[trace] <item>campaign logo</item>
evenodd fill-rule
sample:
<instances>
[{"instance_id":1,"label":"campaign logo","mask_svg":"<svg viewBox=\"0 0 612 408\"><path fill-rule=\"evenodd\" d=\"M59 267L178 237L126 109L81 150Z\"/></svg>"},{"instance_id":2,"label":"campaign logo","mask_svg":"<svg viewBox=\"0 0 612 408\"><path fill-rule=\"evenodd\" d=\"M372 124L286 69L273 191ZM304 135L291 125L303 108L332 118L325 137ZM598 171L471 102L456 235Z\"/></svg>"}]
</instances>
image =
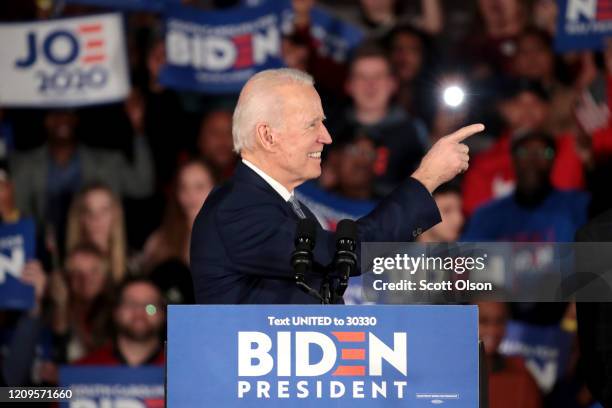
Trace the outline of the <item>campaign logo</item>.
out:
<instances>
[{"instance_id":1,"label":"campaign logo","mask_svg":"<svg viewBox=\"0 0 612 408\"><path fill-rule=\"evenodd\" d=\"M276 15L267 15L249 24L249 27L237 27L218 30L214 29L197 31L186 30L184 24L176 20L170 22L166 40L168 63L177 66L186 66L196 69L214 71L224 71L232 69L242 69L265 63L269 56L280 56L280 34ZM223 35L222 31L230 32L234 31L237 35ZM254 28L253 32L243 32Z\"/></svg>"},{"instance_id":2,"label":"campaign logo","mask_svg":"<svg viewBox=\"0 0 612 408\"><path fill-rule=\"evenodd\" d=\"M316 331L279 331L275 335L254 331L243 331L238 333L238 371L237 394L238 398L320 398L324 397L335 398L382 398L393 397L399 399L405 398L407 369L407 334L403 332L394 332L392 341L387 344L372 332L360 331L335 331L328 333ZM260 380L251 381L250 377L265 377ZM380 380L384 372L386 380ZM393 382L387 379L394 377Z\"/></svg>"},{"instance_id":3,"label":"campaign logo","mask_svg":"<svg viewBox=\"0 0 612 408\"><path fill-rule=\"evenodd\" d=\"M0 284L6 283L7 275L10 275L20 280L22 270L25 264L25 256L24 241L22 236L18 235L14 236L4 237L0 238Z\"/></svg>"},{"instance_id":4,"label":"campaign logo","mask_svg":"<svg viewBox=\"0 0 612 408\"><path fill-rule=\"evenodd\" d=\"M96 89L104 86L108 79L108 70L102 65L108 58L104 33L104 25L99 22L88 22L76 25L75 29L64 27L59 27L47 32L39 30L33 30L26 33L23 44L23 54L17 57L15 64L16 69L21 70L37 69L36 76L38 80L38 91L42 93L56 92L60 93L72 90L84 90L90 88Z\"/></svg>"},{"instance_id":5,"label":"campaign logo","mask_svg":"<svg viewBox=\"0 0 612 408\"><path fill-rule=\"evenodd\" d=\"M566 18L568 22L591 21L601 21L612 20L612 0L568 0L566 12Z\"/></svg>"}]
</instances>

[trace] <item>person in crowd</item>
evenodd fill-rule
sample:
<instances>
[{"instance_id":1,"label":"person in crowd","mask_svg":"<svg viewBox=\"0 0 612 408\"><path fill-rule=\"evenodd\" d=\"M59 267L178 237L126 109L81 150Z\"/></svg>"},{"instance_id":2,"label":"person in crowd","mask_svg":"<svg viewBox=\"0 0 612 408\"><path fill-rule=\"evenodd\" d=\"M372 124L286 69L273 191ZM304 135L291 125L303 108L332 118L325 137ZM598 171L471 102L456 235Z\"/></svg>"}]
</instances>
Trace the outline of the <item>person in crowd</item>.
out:
<instances>
[{"instance_id":1,"label":"person in crowd","mask_svg":"<svg viewBox=\"0 0 612 408\"><path fill-rule=\"evenodd\" d=\"M328 107L334 108L346 97L343 83L348 71L347 62L348 55L334 58L325 47L321 40L314 35L311 19L311 13L314 6L319 4L314 0L292 0L294 17L291 25L283 36L282 48L283 60L288 67L308 72L314 77L325 100L324 104Z\"/></svg>"},{"instance_id":2,"label":"person in crowd","mask_svg":"<svg viewBox=\"0 0 612 408\"><path fill-rule=\"evenodd\" d=\"M146 241L143 251L143 271L151 271L155 266L172 259L181 261L185 265L189 266L189 247L191 231L194 221L203 204L214 185L214 178L211 168L201 160L194 159L182 165L177 172L174 193L167 206L167 210L161 225Z\"/></svg>"},{"instance_id":3,"label":"person in crowd","mask_svg":"<svg viewBox=\"0 0 612 408\"><path fill-rule=\"evenodd\" d=\"M516 190L508 196L493 200L477 209L471 218L462 237L462 241L481 242L573 242L575 232L586 222L590 195L584 192L573 190L562 191L554 187L551 182L551 175L556 152L555 140L548 134L537 130L514 136L511 147L513 165L516 176ZM516 303L513 308L513 316L518 319L536 324L558 324L566 309L565 303L542 303L538 304ZM537 263L538 270L546 270L551 266L543 260Z\"/></svg>"},{"instance_id":4,"label":"person in crowd","mask_svg":"<svg viewBox=\"0 0 612 408\"><path fill-rule=\"evenodd\" d=\"M67 256L64 272L55 271L51 274L50 287L50 295L53 309L52 328L57 338L58 362L73 362L99 347L107 341L110 335L110 312L112 308L113 285L110 273L103 253L94 245L83 244L72 249Z\"/></svg>"},{"instance_id":5,"label":"person in crowd","mask_svg":"<svg viewBox=\"0 0 612 408\"><path fill-rule=\"evenodd\" d=\"M550 95L550 112L546 127L550 131L554 133L574 132L573 108L576 101L575 92L559 80L562 63L555 56L553 48L553 38L544 30L531 27L524 30L517 38L517 50L514 58L513 73L519 77L540 82Z\"/></svg>"},{"instance_id":6,"label":"person in crowd","mask_svg":"<svg viewBox=\"0 0 612 408\"><path fill-rule=\"evenodd\" d=\"M589 197L588 193L572 190L562 191L552 186L551 177L556 151L556 144L551 135L541 131L533 131L513 136L511 147L513 168L516 175L516 189L511 195L494 200L477 209L470 220L462 237L465 241L552 242L571 242L577 229L586 222Z\"/></svg>"},{"instance_id":7,"label":"person in crowd","mask_svg":"<svg viewBox=\"0 0 612 408\"><path fill-rule=\"evenodd\" d=\"M337 138L331 146L326 160L333 169L326 170L334 173L334 183L324 187L318 180L311 180L298 187L296 194L299 199L311 209L319 221L329 230L334 230L338 222L342 219L357 219L367 214L374 209L379 197L374 193L375 168L377 155L375 142L364 134L352 129Z\"/></svg>"},{"instance_id":8,"label":"person in crowd","mask_svg":"<svg viewBox=\"0 0 612 408\"><path fill-rule=\"evenodd\" d=\"M612 191L609 187L609 178L612 173L612 117L610 113L610 105L612 101L612 41L608 41L603 53L605 69L594 77L579 99L575 113L577 124L579 145L584 146L583 152L585 157L587 188L592 192L593 198L590 213L593 217L612 208Z\"/></svg>"},{"instance_id":9,"label":"person in crowd","mask_svg":"<svg viewBox=\"0 0 612 408\"><path fill-rule=\"evenodd\" d=\"M460 188L456 184L448 183L441 186L433 192L433 196L440 211L442 221L419 236L417 240L424 243L431 242L446 242L451 243L458 240L462 231L465 220L462 209L462 201Z\"/></svg>"},{"instance_id":10,"label":"person in crowd","mask_svg":"<svg viewBox=\"0 0 612 408\"><path fill-rule=\"evenodd\" d=\"M115 193L105 184L95 183L87 186L76 195L71 205L68 216L67 229L66 252L70 252L75 248L83 244L94 245L104 255L105 261L110 268L111 275L113 282L118 283L123 279L127 272L127 245L123 211L121 202Z\"/></svg>"},{"instance_id":11,"label":"person in crowd","mask_svg":"<svg viewBox=\"0 0 612 408\"><path fill-rule=\"evenodd\" d=\"M144 132L151 147L152 156L155 169L155 175L157 182L157 187L160 192L171 183L176 168L178 155L182 150L186 150L191 142L186 135L190 134L189 122L180 98L176 91L164 87L159 80L161 70L166 60L165 40L156 36L151 41L145 58L146 72L146 84L143 91L144 105Z\"/></svg>"},{"instance_id":12,"label":"person in crowd","mask_svg":"<svg viewBox=\"0 0 612 408\"><path fill-rule=\"evenodd\" d=\"M505 129L493 145L476 156L471 167L465 175L462 185L464 210L467 215L471 215L475 209L492 199L502 197L513 191L516 177L512 163L511 142L525 132L544 130L550 114L550 96L539 82L517 79L509 82L504 88L504 93L498 107L501 115L506 125ZM556 153L552 162L552 185L563 190L580 189L584 187L583 161L577 150L575 138L567 133L554 137Z\"/></svg>"},{"instance_id":13,"label":"person in crowd","mask_svg":"<svg viewBox=\"0 0 612 408\"><path fill-rule=\"evenodd\" d=\"M512 408L516 407L529 408L537 408L542 406L541 396L537 385L527 369L522 358L517 356L509 357L501 355L498 350L504 337L509 314L509 307L504 302L478 302L479 318L479 336L484 344L489 386L489 407L494 408Z\"/></svg>"},{"instance_id":14,"label":"person in crowd","mask_svg":"<svg viewBox=\"0 0 612 408\"><path fill-rule=\"evenodd\" d=\"M223 182L232 175L237 161L238 157L233 150L232 127L232 115L231 111L220 109L208 113L202 118L197 141L197 146L198 156L205 160L210 165L217 182Z\"/></svg>"},{"instance_id":15,"label":"person in crowd","mask_svg":"<svg viewBox=\"0 0 612 408\"><path fill-rule=\"evenodd\" d=\"M122 154L89 147L79 143L76 132L78 116L74 110L58 109L49 111L43 119L48 139L43 146L33 150L14 155L10 161L15 188L17 206L25 216L33 216L43 225L52 225L55 229L58 241L62 242L64 236L60 233L65 224L68 207L73 195L83 186L95 181L103 182L110 186L117 194L135 197L143 197L152 193L153 181L153 166L148 144L143 136L143 107L142 100L133 94L126 100L125 110L134 130L133 149L133 159L130 163Z\"/></svg>"},{"instance_id":16,"label":"person in crowd","mask_svg":"<svg viewBox=\"0 0 612 408\"><path fill-rule=\"evenodd\" d=\"M16 206L14 194L14 185L10 176L9 171L5 164L3 162L0 166L0 223L9 223L17 221L20 217L20 213Z\"/></svg>"},{"instance_id":17,"label":"person in crowd","mask_svg":"<svg viewBox=\"0 0 612 408\"><path fill-rule=\"evenodd\" d=\"M389 34L386 39L387 46L390 52L390 57L398 82L398 88L396 94L396 101L410 116L420 119L429 129L432 125L435 112L437 91L436 86L436 80L431 76L432 66L430 55L433 45L431 39L423 32L409 25L397 25Z\"/></svg>"},{"instance_id":18,"label":"person in crowd","mask_svg":"<svg viewBox=\"0 0 612 408\"><path fill-rule=\"evenodd\" d=\"M408 23L430 34L437 34L441 32L443 27L443 12L440 0L424 0L415 5L404 2L393 0L360 0L359 7L352 5L343 9L336 7L341 15L350 21L360 26L369 36L376 37L381 37L397 24Z\"/></svg>"},{"instance_id":19,"label":"person in crowd","mask_svg":"<svg viewBox=\"0 0 612 408\"><path fill-rule=\"evenodd\" d=\"M525 2L518 0L506 0L502 1L492 0L478 0L478 9L481 19L476 21L472 34L468 36L463 47L458 48L457 53L467 53L459 57L464 61L467 61L472 67L473 75L477 78L483 79L511 73L513 59L516 53L517 45L516 40L528 23L528 8Z\"/></svg>"},{"instance_id":20,"label":"person in crowd","mask_svg":"<svg viewBox=\"0 0 612 408\"><path fill-rule=\"evenodd\" d=\"M426 143L426 135L419 133L419 126L399 106L392 104L392 98L397 88L397 83L393 75L392 66L385 52L381 48L368 44L357 51L351 63L349 76L346 83L346 88L352 99L353 105L336 119L336 123L331 123L332 134L340 134L350 127L368 135L377 144L377 159L375 187L377 194L384 195L390 191L416 168L424 154Z\"/></svg>"},{"instance_id":21,"label":"person in crowd","mask_svg":"<svg viewBox=\"0 0 612 408\"><path fill-rule=\"evenodd\" d=\"M134 367L146 365L153 365L164 366L165 358L162 340L163 330L165 326L165 307L163 298L159 290L150 280L141 277L127 279L117 290L117 300L113 309L113 335L111 340L75 362L76 365L115 366L120 365Z\"/></svg>"},{"instance_id":22,"label":"person in crowd","mask_svg":"<svg viewBox=\"0 0 612 408\"><path fill-rule=\"evenodd\" d=\"M377 151L376 146L372 139L364 134L358 134L351 140L338 142L338 148L340 157L336 160L338 181L335 192L347 198L354 200L372 200L376 198L374 190L375 169L377 156Z\"/></svg>"}]
</instances>

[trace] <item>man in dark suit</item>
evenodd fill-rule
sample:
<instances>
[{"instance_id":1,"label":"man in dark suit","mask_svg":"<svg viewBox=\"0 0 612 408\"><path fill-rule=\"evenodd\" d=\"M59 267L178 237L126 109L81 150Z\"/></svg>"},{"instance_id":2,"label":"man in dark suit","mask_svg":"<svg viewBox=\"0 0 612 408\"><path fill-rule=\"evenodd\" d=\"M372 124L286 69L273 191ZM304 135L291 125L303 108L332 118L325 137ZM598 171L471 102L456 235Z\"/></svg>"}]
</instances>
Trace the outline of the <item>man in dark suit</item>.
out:
<instances>
[{"instance_id":1,"label":"man in dark suit","mask_svg":"<svg viewBox=\"0 0 612 408\"><path fill-rule=\"evenodd\" d=\"M599 292L595 295L597 300L609 300L605 302L577 302L578 334L585 378L589 389L596 399L605 407L612 407L612 293L606 283L601 281L597 283ZM578 231L576 235L576 242L612 242L612 209L599 215ZM579 248L578 257L582 260L580 272L600 274L612 267L606 260L610 259L609 255L601 254L602 244L597 244L592 247Z\"/></svg>"},{"instance_id":2,"label":"man in dark suit","mask_svg":"<svg viewBox=\"0 0 612 408\"><path fill-rule=\"evenodd\" d=\"M252 77L242 89L233 117L234 148L242 158L232 179L210 194L194 223L191 242L191 267L197 303L217 303L291 304L318 303L317 299L304 293L296 286L290 260L299 218L314 218L313 214L294 197L293 190L307 180L317 178L321 172L321 152L332 140L323 123L325 118L319 97L308 74L293 69L280 69L261 72ZM358 238L360 242L409 241L441 220L431 193L434 189L468 168L468 149L461 141L484 128L480 124L469 126L441 139L431 149L411 177L382 201L370 214L358 220ZM305 282L315 289L320 287L322 269L332 261L335 248L334 234L323 230L319 225L314 252L314 268Z\"/></svg>"}]
</instances>

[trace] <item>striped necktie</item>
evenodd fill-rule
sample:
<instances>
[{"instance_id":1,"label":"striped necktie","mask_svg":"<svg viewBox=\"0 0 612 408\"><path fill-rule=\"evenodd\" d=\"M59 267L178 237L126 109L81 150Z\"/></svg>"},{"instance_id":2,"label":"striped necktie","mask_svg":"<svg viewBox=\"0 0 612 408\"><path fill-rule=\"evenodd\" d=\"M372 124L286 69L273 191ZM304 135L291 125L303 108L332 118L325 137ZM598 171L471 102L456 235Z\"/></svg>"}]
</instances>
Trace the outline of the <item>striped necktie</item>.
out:
<instances>
[{"instance_id":1,"label":"striped necktie","mask_svg":"<svg viewBox=\"0 0 612 408\"><path fill-rule=\"evenodd\" d=\"M292 195L289 199L288 201L291 205L294 212L300 219L304 219L307 218L302 209L298 200L295 196L296 195Z\"/></svg>"}]
</instances>

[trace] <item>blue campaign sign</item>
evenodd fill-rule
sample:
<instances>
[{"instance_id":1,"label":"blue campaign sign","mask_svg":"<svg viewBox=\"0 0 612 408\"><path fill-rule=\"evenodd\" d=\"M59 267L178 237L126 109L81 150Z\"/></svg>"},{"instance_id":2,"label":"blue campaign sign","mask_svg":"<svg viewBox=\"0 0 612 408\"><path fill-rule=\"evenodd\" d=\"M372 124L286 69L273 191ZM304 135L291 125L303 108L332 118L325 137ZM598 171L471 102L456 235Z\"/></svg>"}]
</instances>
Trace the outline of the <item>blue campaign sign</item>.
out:
<instances>
[{"instance_id":1,"label":"blue campaign sign","mask_svg":"<svg viewBox=\"0 0 612 408\"><path fill-rule=\"evenodd\" d=\"M91 408L121 407L140 408L162 408L164 404L164 369L160 367L147 366L143 367L133 367L73 366L61 366L60 371L60 387L70 387L72 391L72 397L69 402L63 402L60 406L64 408L86 407Z\"/></svg>"},{"instance_id":2,"label":"blue campaign sign","mask_svg":"<svg viewBox=\"0 0 612 408\"><path fill-rule=\"evenodd\" d=\"M608 0L558 0L558 7L557 30L555 37L555 48L559 52L588 49L601 50L604 46L604 38L612 36L612 1Z\"/></svg>"},{"instance_id":3,"label":"blue campaign sign","mask_svg":"<svg viewBox=\"0 0 612 408\"><path fill-rule=\"evenodd\" d=\"M350 219L355 220L366 215L376 207L376 202L373 200L357 200L346 198L342 196L325 190L318 186L317 181L310 181L303 184L296 189L296 197L313 212L323 227L328 230L335 231L337 223L343 219Z\"/></svg>"},{"instance_id":4,"label":"blue campaign sign","mask_svg":"<svg viewBox=\"0 0 612 408\"><path fill-rule=\"evenodd\" d=\"M524 358L527 367L543 392L547 393L552 390L558 378L564 373L569 360L571 347L573 339L573 334L563 330L558 325L548 326L538 326L516 321L508 322L505 336L500 348L500 353L511 356L517 355Z\"/></svg>"},{"instance_id":5,"label":"blue campaign sign","mask_svg":"<svg viewBox=\"0 0 612 408\"><path fill-rule=\"evenodd\" d=\"M473 306L263 306L180 306L170 305L168 313L167 372L167 403L169 408L200 406L203 400L210 407L333 407L346 406L363 407L385 407L394 406L427 407L443 403L445 407L470 408L478 406L478 369L477 308Z\"/></svg>"},{"instance_id":6,"label":"blue campaign sign","mask_svg":"<svg viewBox=\"0 0 612 408\"><path fill-rule=\"evenodd\" d=\"M33 259L35 256L35 225L32 219L24 219L15 223L0 225L0 309L13 309L26 310L32 307L34 303L34 290L32 286L21 283L21 274L26 261Z\"/></svg>"},{"instance_id":7,"label":"blue campaign sign","mask_svg":"<svg viewBox=\"0 0 612 408\"><path fill-rule=\"evenodd\" d=\"M315 6L311 9L310 16L310 30L311 34L317 41L318 49L321 54L329 56L339 62L343 62L347 61L350 55L351 51L361 43L365 36L364 32L357 26L341 19L337 17L323 8ZM255 7L267 2L269 0L243 0L244 5L250 7ZM292 20L292 12L285 21L285 25ZM291 9L291 5L287 0L286 7Z\"/></svg>"},{"instance_id":8,"label":"blue campaign sign","mask_svg":"<svg viewBox=\"0 0 612 408\"><path fill-rule=\"evenodd\" d=\"M269 2L257 7L239 7L221 11L204 11L178 5L168 5L165 12L166 20L166 55L167 63L160 75L160 82L166 86L178 89L208 93L229 93L238 92L246 81L253 75L261 70L283 66L281 55L281 28L282 16L287 10L284 6L285 2Z\"/></svg>"}]
</instances>

